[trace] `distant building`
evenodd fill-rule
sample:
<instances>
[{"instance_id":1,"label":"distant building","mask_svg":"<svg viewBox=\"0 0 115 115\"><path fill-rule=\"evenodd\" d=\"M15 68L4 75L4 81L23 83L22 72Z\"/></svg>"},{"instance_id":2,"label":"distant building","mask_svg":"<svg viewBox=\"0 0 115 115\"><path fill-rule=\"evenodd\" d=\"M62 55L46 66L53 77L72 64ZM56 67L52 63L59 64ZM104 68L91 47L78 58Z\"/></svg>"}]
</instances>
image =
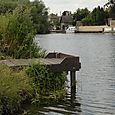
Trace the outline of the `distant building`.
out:
<instances>
[{"instance_id":1,"label":"distant building","mask_svg":"<svg viewBox=\"0 0 115 115\"><path fill-rule=\"evenodd\" d=\"M108 21L108 25L111 27L115 27L115 18L109 18Z\"/></svg>"},{"instance_id":2,"label":"distant building","mask_svg":"<svg viewBox=\"0 0 115 115\"><path fill-rule=\"evenodd\" d=\"M58 14L55 14L51 13L48 17L48 22L49 20L50 24L52 24L51 30L52 29L54 29L55 30L60 22L60 17L56 15ZM59 24L59 26L60 26L60 25Z\"/></svg>"},{"instance_id":3,"label":"distant building","mask_svg":"<svg viewBox=\"0 0 115 115\"><path fill-rule=\"evenodd\" d=\"M62 30L66 30L69 25L72 25L73 19L71 14L72 13L68 11L64 11L63 14L60 19L61 29Z\"/></svg>"},{"instance_id":4,"label":"distant building","mask_svg":"<svg viewBox=\"0 0 115 115\"><path fill-rule=\"evenodd\" d=\"M58 14L54 14L52 13L48 16L48 20L52 22L52 23L56 21L59 21L59 16L56 15Z\"/></svg>"}]
</instances>

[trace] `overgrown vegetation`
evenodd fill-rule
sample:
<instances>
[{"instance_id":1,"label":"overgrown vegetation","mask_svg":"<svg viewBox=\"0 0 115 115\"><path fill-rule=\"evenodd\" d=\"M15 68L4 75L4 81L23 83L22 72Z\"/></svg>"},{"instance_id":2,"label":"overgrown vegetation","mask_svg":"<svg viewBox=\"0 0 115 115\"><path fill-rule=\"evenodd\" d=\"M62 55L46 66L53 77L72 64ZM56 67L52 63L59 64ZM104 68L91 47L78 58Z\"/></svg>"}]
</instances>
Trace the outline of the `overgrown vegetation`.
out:
<instances>
[{"instance_id":1,"label":"overgrown vegetation","mask_svg":"<svg viewBox=\"0 0 115 115\"><path fill-rule=\"evenodd\" d=\"M15 71L12 70L4 65L0 65L0 115L4 115L8 114L8 115L12 114L16 111L20 110L24 102L29 101L31 105L32 104L39 104L42 102L56 101L64 97L65 93L66 78L66 74L64 73L59 73L55 74L47 70L47 69L44 64L39 63L38 64L34 64L27 68L19 72Z\"/></svg>"},{"instance_id":2,"label":"overgrown vegetation","mask_svg":"<svg viewBox=\"0 0 115 115\"><path fill-rule=\"evenodd\" d=\"M113 0L108 0L108 3L105 4L104 7L99 7L101 6L96 7L91 11L90 12L87 8L81 9L79 8L75 11L77 12L74 12L73 16L74 22L74 26L76 23L76 21L80 21L84 24L82 25L103 25L107 23L107 19L110 18L115 18L115 1ZM106 7L108 8L105 8Z\"/></svg>"},{"instance_id":3,"label":"overgrown vegetation","mask_svg":"<svg viewBox=\"0 0 115 115\"><path fill-rule=\"evenodd\" d=\"M19 6L14 10L12 14L7 14L0 16L0 25L1 23L0 30L1 35L0 38L1 42L0 43L0 50L3 54L8 55L14 58L26 58L39 57L40 53L39 54L40 48L36 46L36 45L33 41L33 39L35 35L35 30L33 26L33 24L31 20L30 10L29 9L25 7Z\"/></svg>"},{"instance_id":4,"label":"overgrown vegetation","mask_svg":"<svg viewBox=\"0 0 115 115\"><path fill-rule=\"evenodd\" d=\"M0 0L0 15L3 15L7 13L11 13L19 6L25 6L29 8L31 12L29 13L31 14L34 27L35 28L37 33L47 33L48 31L49 26L48 17L48 13L47 9L44 4L41 0L35 0L32 2L29 1L31 0Z\"/></svg>"},{"instance_id":5,"label":"overgrown vegetation","mask_svg":"<svg viewBox=\"0 0 115 115\"><path fill-rule=\"evenodd\" d=\"M80 21L85 25L104 25L106 23L106 19L109 18L109 13L108 12L104 10L105 9L99 6L95 8L94 8L92 12L87 9L88 8L80 9L78 7L77 11L73 14L74 21L77 22L75 21Z\"/></svg>"},{"instance_id":6,"label":"overgrown vegetation","mask_svg":"<svg viewBox=\"0 0 115 115\"><path fill-rule=\"evenodd\" d=\"M33 1L35 2L31 2L28 0L20 1L22 0L1 0L0 5L0 53L5 56L9 56L13 58L28 58L43 57L45 53L39 46L34 43L34 38L37 32L38 33L47 33L48 31L48 15L47 10L42 2L38 0Z\"/></svg>"},{"instance_id":7,"label":"overgrown vegetation","mask_svg":"<svg viewBox=\"0 0 115 115\"><path fill-rule=\"evenodd\" d=\"M29 67L26 71L29 77L32 78L34 84L34 88L35 90L36 88L35 93L40 95L38 95L38 98L42 99L47 98L51 99L55 98L56 99L60 99L61 96L63 96L62 93L65 93L65 88L67 79L66 77L66 73L60 72L62 73L53 73L48 70L44 64L38 63L39 64L34 64ZM61 93L61 94L59 93L60 91Z\"/></svg>"},{"instance_id":8,"label":"overgrown vegetation","mask_svg":"<svg viewBox=\"0 0 115 115\"><path fill-rule=\"evenodd\" d=\"M32 98L33 90L32 85L30 83L30 79L29 79L24 71L20 71L19 73L13 71L7 67L3 65L0 65L0 115L5 115L9 114L7 115L13 114L13 112L19 110L21 106L22 102L28 99Z\"/></svg>"}]
</instances>

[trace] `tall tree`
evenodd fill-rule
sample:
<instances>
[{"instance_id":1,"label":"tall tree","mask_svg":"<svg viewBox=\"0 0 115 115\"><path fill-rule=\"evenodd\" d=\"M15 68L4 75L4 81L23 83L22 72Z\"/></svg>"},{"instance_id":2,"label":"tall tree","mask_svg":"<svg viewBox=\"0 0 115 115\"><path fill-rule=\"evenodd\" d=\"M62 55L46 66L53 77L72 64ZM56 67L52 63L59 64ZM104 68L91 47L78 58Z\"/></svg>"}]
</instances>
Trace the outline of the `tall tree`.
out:
<instances>
[{"instance_id":1,"label":"tall tree","mask_svg":"<svg viewBox=\"0 0 115 115\"><path fill-rule=\"evenodd\" d=\"M115 18L115 0L108 0L108 2L103 6L108 8L107 9L107 10L109 14L109 18Z\"/></svg>"},{"instance_id":2,"label":"tall tree","mask_svg":"<svg viewBox=\"0 0 115 115\"><path fill-rule=\"evenodd\" d=\"M9 12L13 12L14 9L20 4L24 5L25 3L26 5L31 2L28 0L0 0L0 14L5 14L7 12L8 13Z\"/></svg>"},{"instance_id":3,"label":"tall tree","mask_svg":"<svg viewBox=\"0 0 115 115\"><path fill-rule=\"evenodd\" d=\"M91 17L93 21L94 25L101 25L105 24L105 20L109 17L108 16L107 12L103 11L105 10L99 6L96 8L95 7L91 13Z\"/></svg>"},{"instance_id":4,"label":"tall tree","mask_svg":"<svg viewBox=\"0 0 115 115\"><path fill-rule=\"evenodd\" d=\"M112 4L110 11L109 10L110 18L115 18L115 3L113 6Z\"/></svg>"},{"instance_id":5,"label":"tall tree","mask_svg":"<svg viewBox=\"0 0 115 115\"><path fill-rule=\"evenodd\" d=\"M48 14L47 9L42 1L38 0L33 0L35 1L31 2L28 0L0 0L0 15L2 14L4 15L6 13L12 13L15 8L19 6L24 6L28 7L31 11L32 20L37 33L47 33L48 31L49 26L48 19Z\"/></svg>"},{"instance_id":6,"label":"tall tree","mask_svg":"<svg viewBox=\"0 0 115 115\"><path fill-rule=\"evenodd\" d=\"M76 12L74 12L73 16L74 20L79 21L80 21L88 15L89 15L90 11L86 8L82 9L78 8Z\"/></svg>"},{"instance_id":7,"label":"tall tree","mask_svg":"<svg viewBox=\"0 0 115 115\"><path fill-rule=\"evenodd\" d=\"M32 2L31 3L31 12L32 18L34 25L34 26L36 29L37 33L47 33L48 31L49 26L48 19L48 13L47 9L42 1L36 0Z\"/></svg>"},{"instance_id":8,"label":"tall tree","mask_svg":"<svg viewBox=\"0 0 115 115\"><path fill-rule=\"evenodd\" d=\"M110 6L110 12L109 10L110 16L111 18L115 18L115 0L109 0L109 3L113 5Z\"/></svg>"},{"instance_id":9,"label":"tall tree","mask_svg":"<svg viewBox=\"0 0 115 115\"><path fill-rule=\"evenodd\" d=\"M77 12L74 12L73 16L74 24L76 24L76 21L80 21L84 18L88 16L90 13L90 12L87 8L81 9L79 8L75 11Z\"/></svg>"}]
</instances>

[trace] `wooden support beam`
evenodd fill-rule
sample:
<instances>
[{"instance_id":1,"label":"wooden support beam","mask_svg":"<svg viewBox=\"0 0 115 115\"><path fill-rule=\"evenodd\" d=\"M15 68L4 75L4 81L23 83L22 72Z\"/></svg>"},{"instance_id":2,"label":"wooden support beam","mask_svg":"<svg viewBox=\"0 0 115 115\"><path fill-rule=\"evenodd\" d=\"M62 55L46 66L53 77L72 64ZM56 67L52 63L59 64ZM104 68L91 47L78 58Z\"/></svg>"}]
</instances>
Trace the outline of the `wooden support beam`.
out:
<instances>
[{"instance_id":1,"label":"wooden support beam","mask_svg":"<svg viewBox=\"0 0 115 115\"><path fill-rule=\"evenodd\" d=\"M76 71L70 71L70 79L71 91L71 95L74 99L75 96L76 90Z\"/></svg>"}]
</instances>

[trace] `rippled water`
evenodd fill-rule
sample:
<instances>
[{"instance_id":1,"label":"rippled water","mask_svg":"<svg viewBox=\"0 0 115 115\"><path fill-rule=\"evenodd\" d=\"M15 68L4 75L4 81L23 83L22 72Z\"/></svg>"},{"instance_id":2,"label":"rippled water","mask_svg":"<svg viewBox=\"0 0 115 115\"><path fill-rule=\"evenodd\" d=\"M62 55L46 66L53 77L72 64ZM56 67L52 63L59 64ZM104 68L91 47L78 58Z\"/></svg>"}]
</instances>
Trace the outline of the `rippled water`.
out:
<instances>
[{"instance_id":1,"label":"rippled water","mask_svg":"<svg viewBox=\"0 0 115 115\"><path fill-rule=\"evenodd\" d=\"M50 34L46 35L39 35L36 37L36 41L38 41L41 47L45 49L49 52L53 51L57 52L61 52L71 54L76 56L79 55L82 66L81 69L77 74L77 91L75 95L76 96L72 98L68 93L68 101L66 102L61 102L57 104L34 109L33 113L39 114L52 115L104 115L115 115L115 35L109 34ZM69 74L68 77L69 79Z\"/></svg>"}]
</instances>

